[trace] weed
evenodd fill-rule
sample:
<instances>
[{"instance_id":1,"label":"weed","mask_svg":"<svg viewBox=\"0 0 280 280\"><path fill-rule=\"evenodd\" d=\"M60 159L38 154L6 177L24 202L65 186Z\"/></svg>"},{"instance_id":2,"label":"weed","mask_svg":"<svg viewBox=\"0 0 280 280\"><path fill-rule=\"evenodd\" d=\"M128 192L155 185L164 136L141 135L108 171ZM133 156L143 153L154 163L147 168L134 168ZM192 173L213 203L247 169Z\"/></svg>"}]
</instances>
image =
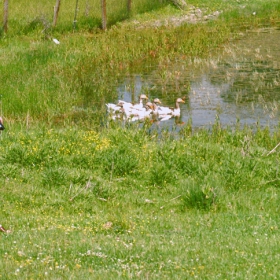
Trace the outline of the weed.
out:
<instances>
[{"instance_id":1,"label":"weed","mask_svg":"<svg viewBox=\"0 0 280 280\"><path fill-rule=\"evenodd\" d=\"M215 192L216 190L212 187L206 184L207 185L201 185L198 183L190 182L192 183L187 183L187 186L184 186L184 191L182 195L182 201L183 199L182 206L183 208L194 209L205 211L209 211L210 209L214 207L217 202L217 195Z\"/></svg>"}]
</instances>

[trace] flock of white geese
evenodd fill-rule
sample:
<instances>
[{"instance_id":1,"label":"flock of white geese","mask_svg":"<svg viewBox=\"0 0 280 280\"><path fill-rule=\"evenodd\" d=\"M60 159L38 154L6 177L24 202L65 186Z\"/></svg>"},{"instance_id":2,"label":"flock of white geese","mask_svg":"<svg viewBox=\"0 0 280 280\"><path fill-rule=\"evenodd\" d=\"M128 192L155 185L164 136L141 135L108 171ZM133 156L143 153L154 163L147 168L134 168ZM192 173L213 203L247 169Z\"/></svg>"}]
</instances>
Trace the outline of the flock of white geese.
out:
<instances>
[{"instance_id":1,"label":"flock of white geese","mask_svg":"<svg viewBox=\"0 0 280 280\"><path fill-rule=\"evenodd\" d=\"M124 100L119 100L117 104L111 103L106 103L108 115L112 120L123 119L121 120L135 121L147 119L155 119L160 121L164 121L174 117L180 116L180 103L185 103L184 98L177 98L175 103L175 107L167 107L161 106L161 102L157 97L152 101L148 101L148 97L144 94L139 95L139 103L134 104L130 102L122 101Z\"/></svg>"}]
</instances>

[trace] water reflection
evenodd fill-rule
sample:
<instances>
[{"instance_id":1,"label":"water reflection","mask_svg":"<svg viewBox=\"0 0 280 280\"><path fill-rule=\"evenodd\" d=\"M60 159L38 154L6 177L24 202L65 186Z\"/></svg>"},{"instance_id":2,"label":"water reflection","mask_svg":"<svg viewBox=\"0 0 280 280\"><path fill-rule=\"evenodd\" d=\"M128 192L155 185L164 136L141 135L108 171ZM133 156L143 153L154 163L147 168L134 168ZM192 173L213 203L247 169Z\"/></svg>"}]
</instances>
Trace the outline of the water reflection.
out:
<instances>
[{"instance_id":1,"label":"water reflection","mask_svg":"<svg viewBox=\"0 0 280 280\"><path fill-rule=\"evenodd\" d=\"M156 97L160 98L164 106L173 106L177 97L187 96L186 104L181 104L181 115L179 119L172 118L166 121L156 123L157 128L174 128L174 124L180 126L187 123L191 120L193 127L209 127L219 118L222 126L233 126L239 120L240 125L253 125L258 123L261 127L268 126L272 128L278 125L280 104L280 30L262 30L261 31L248 34L242 39L235 43L227 46L221 54L208 60L180 61L170 64L163 64L159 65L147 75L135 74L125 78L118 88L119 98L132 102L137 101L140 94L145 93L151 100Z\"/></svg>"}]
</instances>

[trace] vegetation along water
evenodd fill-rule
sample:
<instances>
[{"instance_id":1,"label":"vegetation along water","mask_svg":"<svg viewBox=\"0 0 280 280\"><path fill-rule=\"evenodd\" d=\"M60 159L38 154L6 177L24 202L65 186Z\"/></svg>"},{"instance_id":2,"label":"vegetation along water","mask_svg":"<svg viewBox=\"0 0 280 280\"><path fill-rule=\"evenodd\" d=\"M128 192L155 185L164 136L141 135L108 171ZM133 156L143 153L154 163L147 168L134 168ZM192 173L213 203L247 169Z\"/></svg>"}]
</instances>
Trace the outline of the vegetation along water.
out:
<instances>
[{"instance_id":1,"label":"vegetation along water","mask_svg":"<svg viewBox=\"0 0 280 280\"><path fill-rule=\"evenodd\" d=\"M132 0L130 13L127 9L127 1L107 1L107 29L102 31L100 0L62 1L56 25L52 26L54 1L10 1L8 29L1 29L0 54L1 114L5 128L1 133L0 222L0 279L257 279L279 279L280 248L279 243L279 153L280 149L279 100L274 90L279 80L277 74L278 60L271 58L273 78L267 83L259 68L255 67L254 73L242 77L250 80L250 89L270 87L266 94L256 91L260 97L269 99L270 109L276 119L274 129L258 125L241 125L238 119L230 126L221 125L219 110L211 127L194 127L191 119L173 124L171 128L155 129L150 121L138 122L109 121L105 103L117 101L120 96L119 86L134 73L149 75L157 68L157 87L161 88L162 100L171 101L179 94L188 97L194 94L189 79L179 79L175 65L198 69L208 64L213 72L220 53L227 52L230 57L231 46L254 31L269 29L280 30L280 2L275 0L204 1ZM226 96L239 102L250 99L240 87L235 96ZM143 87L143 93L154 98L155 88ZM229 70L225 76L230 79L233 73Z\"/></svg>"}]
</instances>

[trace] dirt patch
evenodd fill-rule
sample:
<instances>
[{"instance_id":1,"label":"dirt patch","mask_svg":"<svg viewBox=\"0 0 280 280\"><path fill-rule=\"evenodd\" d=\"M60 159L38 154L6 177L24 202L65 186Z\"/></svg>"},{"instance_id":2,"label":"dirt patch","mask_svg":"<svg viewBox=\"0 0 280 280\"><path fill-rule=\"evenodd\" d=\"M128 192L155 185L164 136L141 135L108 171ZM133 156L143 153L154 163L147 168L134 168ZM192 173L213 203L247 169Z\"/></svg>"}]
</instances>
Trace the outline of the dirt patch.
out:
<instances>
[{"instance_id":1,"label":"dirt patch","mask_svg":"<svg viewBox=\"0 0 280 280\"><path fill-rule=\"evenodd\" d=\"M207 21L216 19L222 12L220 11L215 11L211 13L209 13L206 9L202 9L195 7L192 6L182 12L185 14L178 16L172 16L162 19L153 20L144 22L133 21L133 25L134 23L137 28L145 28L167 26L179 26L186 23L194 24L200 22L207 22Z\"/></svg>"}]
</instances>

